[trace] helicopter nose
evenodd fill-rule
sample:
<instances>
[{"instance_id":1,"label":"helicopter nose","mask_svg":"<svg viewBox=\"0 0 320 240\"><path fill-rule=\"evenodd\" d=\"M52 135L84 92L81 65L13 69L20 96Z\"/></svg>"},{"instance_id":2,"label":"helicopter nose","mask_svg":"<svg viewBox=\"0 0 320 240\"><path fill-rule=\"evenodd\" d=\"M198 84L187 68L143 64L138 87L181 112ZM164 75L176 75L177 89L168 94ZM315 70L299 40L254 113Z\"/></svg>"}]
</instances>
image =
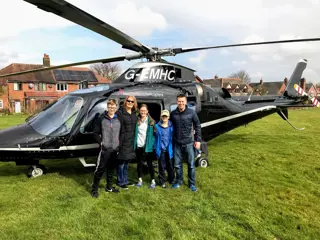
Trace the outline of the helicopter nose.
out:
<instances>
[{"instance_id":1,"label":"helicopter nose","mask_svg":"<svg viewBox=\"0 0 320 240\"><path fill-rule=\"evenodd\" d=\"M2 130L0 130L0 146L1 148L10 147L16 147L20 145L22 146L26 146L32 142L32 139L39 139L44 137L31 128L28 124L22 124L20 125L19 125Z\"/></svg>"}]
</instances>

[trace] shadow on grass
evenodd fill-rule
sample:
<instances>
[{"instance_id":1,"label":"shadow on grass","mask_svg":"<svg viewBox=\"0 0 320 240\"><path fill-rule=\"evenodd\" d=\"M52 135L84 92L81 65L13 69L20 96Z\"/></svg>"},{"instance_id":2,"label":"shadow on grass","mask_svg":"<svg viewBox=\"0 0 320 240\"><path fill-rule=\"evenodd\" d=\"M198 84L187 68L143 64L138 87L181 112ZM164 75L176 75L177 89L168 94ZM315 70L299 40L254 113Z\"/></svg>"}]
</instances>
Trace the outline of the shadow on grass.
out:
<instances>
[{"instance_id":1,"label":"shadow on grass","mask_svg":"<svg viewBox=\"0 0 320 240\"><path fill-rule=\"evenodd\" d=\"M42 164L46 166L47 170L47 174L58 174L66 178L72 179L89 192L91 192L91 187L93 179L94 173L96 167L85 167L76 159L67 159L63 160L50 161L48 165L46 162L42 161ZM129 180L129 184L134 184L137 178L136 168L136 164L129 164L129 171L128 176ZM106 176L105 172L100 182L100 186L101 185L106 183ZM114 171L113 184L116 184L116 168ZM91 163L96 163L94 159L89 161Z\"/></svg>"}]
</instances>

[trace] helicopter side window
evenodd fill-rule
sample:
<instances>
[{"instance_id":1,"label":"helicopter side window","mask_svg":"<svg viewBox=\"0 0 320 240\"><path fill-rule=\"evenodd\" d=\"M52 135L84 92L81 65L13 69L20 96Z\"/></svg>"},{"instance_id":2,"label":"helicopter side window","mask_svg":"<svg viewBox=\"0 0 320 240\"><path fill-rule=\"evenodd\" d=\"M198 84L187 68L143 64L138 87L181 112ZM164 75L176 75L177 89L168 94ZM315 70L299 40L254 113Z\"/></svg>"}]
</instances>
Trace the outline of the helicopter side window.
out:
<instances>
[{"instance_id":1,"label":"helicopter side window","mask_svg":"<svg viewBox=\"0 0 320 240\"><path fill-rule=\"evenodd\" d=\"M107 99L104 99L104 100L95 105L94 106L94 107L89 110L87 115L85 119L82 123L80 127L80 132L83 133L92 133L94 128L94 121L97 118L106 110L107 106Z\"/></svg>"}]
</instances>

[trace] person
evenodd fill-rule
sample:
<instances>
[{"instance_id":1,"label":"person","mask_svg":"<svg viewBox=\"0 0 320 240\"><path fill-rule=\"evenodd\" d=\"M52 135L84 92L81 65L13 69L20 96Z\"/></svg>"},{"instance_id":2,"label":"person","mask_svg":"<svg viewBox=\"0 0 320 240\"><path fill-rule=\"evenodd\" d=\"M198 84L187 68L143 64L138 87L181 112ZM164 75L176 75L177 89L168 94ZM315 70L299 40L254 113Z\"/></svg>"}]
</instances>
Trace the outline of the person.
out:
<instances>
[{"instance_id":1,"label":"person","mask_svg":"<svg viewBox=\"0 0 320 240\"><path fill-rule=\"evenodd\" d=\"M173 126L169 118L170 115L168 110L163 110L161 113L161 120L155 125L155 129L154 133L155 137L155 141L154 146L156 157L158 160L158 172L159 182L162 187L166 189L165 180L165 171L167 171L169 184L172 184L174 179L173 162L173 148L172 144Z\"/></svg>"},{"instance_id":2,"label":"person","mask_svg":"<svg viewBox=\"0 0 320 240\"><path fill-rule=\"evenodd\" d=\"M154 175L155 175L153 164L153 160L154 156L153 152L154 138L154 134L153 136L155 122L149 114L148 111L148 107L146 104L142 104L139 110L138 121L136 127L135 140L134 144L134 148L136 152L137 162L138 183L135 185L139 188L141 187L143 182L142 179L143 166L144 162L147 162L148 168L149 173L151 178L151 183L149 187L150 189L154 189L156 185L155 179Z\"/></svg>"},{"instance_id":3,"label":"person","mask_svg":"<svg viewBox=\"0 0 320 240\"><path fill-rule=\"evenodd\" d=\"M113 99L109 99L107 103L107 109L96 121L94 128L94 132L101 135L97 138L99 140L101 148L98 159L93 181L91 196L97 198L98 196L98 187L100 180L106 170L107 183L105 190L108 192L112 192L117 193L120 191L112 186L113 174L116 166L117 160L117 156L119 148L119 141L120 131L121 127L120 122L115 113L117 108L117 102Z\"/></svg>"},{"instance_id":4,"label":"person","mask_svg":"<svg viewBox=\"0 0 320 240\"><path fill-rule=\"evenodd\" d=\"M117 114L121 124L120 139L120 147L118 157L119 164L117 170L117 185L123 189L128 189L128 166L131 160L135 159L136 155L134 149L134 143L135 129L137 122L137 118L136 114L137 106L136 98L130 95L126 97L123 107L119 108Z\"/></svg>"},{"instance_id":5,"label":"person","mask_svg":"<svg viewBox=\"0 0 320 240\"><path fill-rule=\"evenodd\" d=\"M177 96L177 108L171 112L170 117L173 124L174 130L173 138L174 146L174 165L176 172L176 177L175 182L172 186L172 188L178 188L182 185L183 181L183 174L182 159L184 155L188 163L188 185L191 191L197 191L195 179L195 171L194 146L196 149L200 149L201 135L201 125L198 117L195 111L187 107L187 99L185 95L181 94ZM195 132L193 137L193 128Z\"/></svg>"}]
</instances>

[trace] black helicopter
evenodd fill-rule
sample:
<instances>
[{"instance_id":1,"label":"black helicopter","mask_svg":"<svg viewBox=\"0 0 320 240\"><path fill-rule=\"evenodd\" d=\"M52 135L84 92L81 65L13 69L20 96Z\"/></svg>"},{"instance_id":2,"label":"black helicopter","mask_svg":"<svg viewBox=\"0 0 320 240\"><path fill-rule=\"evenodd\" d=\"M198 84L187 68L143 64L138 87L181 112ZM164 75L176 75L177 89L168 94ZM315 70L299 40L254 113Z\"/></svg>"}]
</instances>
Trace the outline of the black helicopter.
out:
<instances>
[{"instance_id":1,"label":"black helicopter","mask_svg":"<svg viewBox=\"0 0 320 240\"><path fill-rule=\"evenodd\" d=\"M301 39L216 46L193 48L169 48L163 49L146 46L115 28L63 0L24 0L43 10L57 15L78 24L121 44L123 48L136 52L131 54L96 60L81 62L2 75L0 77L11 76L33 72L44 71L71 66L95 63L99 62L104 63L145 58L148 61L137 63L131 67L112 83L91 88L78 90L68 94L42 109L39 113L26 119L26 123L0 131L0 161L14 161L18 165L31 165L28 175L34 177L42 175L45 171L45 167L39 164L40 159L78 158L85 167L96 165L86 163L85 158L91 156L96 156L99 151L99 145L95 142L92 130L93 120L106 109L106 103L108 98L116 98L121 104L127 95L134 95L139 103L144 103L148 104L151 116L158 122L161 110L166 109L172 110L176 108L176 95L183 93L187 96L188 106L196 111L201 122L203 143L202 144L205 155L200 156L198 163L201 167L206 167L208 163L207 157L206 142L228 131L274 113L278 113L282 118L288 121L288 107L311 107L312 105L306 103L308 96L300 96L293 86L298 83L307 64L307 60L300 60L294 70L282 96L266 100L258 97L241 101L234 100L226 89L222 88L213 89L195 80L194 70L183 66L165 61L162 57L175 55L188 52L218 48L309 41L319 41L320 38Z\"/></svg>"}]
</instances>

